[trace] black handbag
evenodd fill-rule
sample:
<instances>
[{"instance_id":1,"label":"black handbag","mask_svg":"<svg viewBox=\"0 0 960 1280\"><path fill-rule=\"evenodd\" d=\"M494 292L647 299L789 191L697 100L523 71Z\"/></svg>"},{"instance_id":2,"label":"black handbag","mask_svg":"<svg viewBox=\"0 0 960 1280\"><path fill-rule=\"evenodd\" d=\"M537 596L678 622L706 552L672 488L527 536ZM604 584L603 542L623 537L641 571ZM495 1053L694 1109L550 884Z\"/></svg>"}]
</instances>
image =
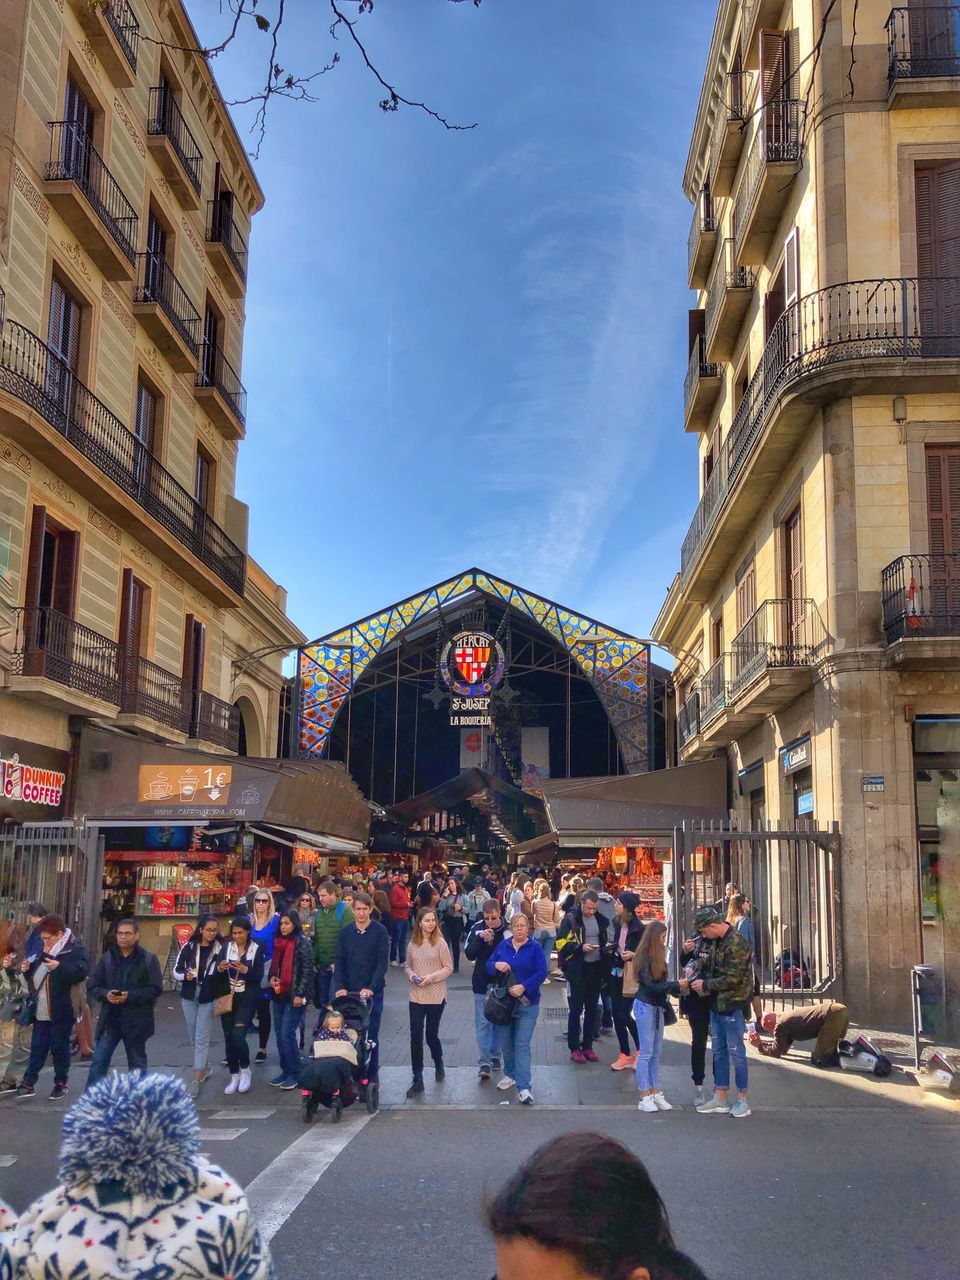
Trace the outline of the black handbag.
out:
<instances>
[{"instance_id":1,"label":"black handbag","mask_svg":"<svg viewBox=\"0 0 960 1280\"><path fill-rule=\"evenodd\" d=\"M511 995L508 989L512 982L512 974L506 974L502 980L488 990L484 1004L484 1016L492 1025L503 1026L509 1025L513 1019L517 1003L517 998Z\"/></svg>"},{"instance_id":2,"label":"black handbag","mask_svg":"<svg viewBox=\"0 0 960 1280\"><path fill-rule=\"evenodd\" d=\"M677 1014L668 998L664 1007L664 1026L667 1027L674 1025L678 1022Z\"/></svg>"}]
</instances>

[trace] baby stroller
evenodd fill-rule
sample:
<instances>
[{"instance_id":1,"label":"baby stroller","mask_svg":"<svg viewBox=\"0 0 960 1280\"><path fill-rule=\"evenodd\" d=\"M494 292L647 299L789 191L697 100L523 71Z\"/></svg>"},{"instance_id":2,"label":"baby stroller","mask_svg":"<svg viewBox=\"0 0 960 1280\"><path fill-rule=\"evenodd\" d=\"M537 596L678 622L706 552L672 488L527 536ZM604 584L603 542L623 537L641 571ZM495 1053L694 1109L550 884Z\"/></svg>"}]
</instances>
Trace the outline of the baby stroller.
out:
<instances>
[{"instance_id":1,"label":"baby stroller","mask_svg":"<svg viewBox=\"0 0 960 1280\"><path fill-rule=\"evenodd\" d=\"M310 1058L302 1066L298 1082L303 1096L303 1119L306 1124L312 1123L321 1104L331 1111L331 1123L338 1123L345 1108L358 1100L364 1102L369 1113L374 1115L379 1105L379 1083L369 1080L369 1064L374 1044L367 1036L372 1005L363 1001L358 993L349 993L332 1001L331 1008L342 1015L356 1053L357 1065L353 1066L341 1058Z\"/></svg>"}]
</instances>

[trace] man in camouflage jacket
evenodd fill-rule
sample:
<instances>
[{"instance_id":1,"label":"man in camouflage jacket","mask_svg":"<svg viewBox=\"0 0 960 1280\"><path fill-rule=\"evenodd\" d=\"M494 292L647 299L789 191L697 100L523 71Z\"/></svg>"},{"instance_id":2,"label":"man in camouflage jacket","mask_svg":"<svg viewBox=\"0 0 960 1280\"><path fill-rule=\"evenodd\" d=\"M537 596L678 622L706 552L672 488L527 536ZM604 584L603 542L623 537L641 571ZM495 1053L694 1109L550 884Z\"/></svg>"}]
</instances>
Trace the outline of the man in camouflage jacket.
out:
<instances>
[{"instance_id":1,"label":"man in camouflage jacket","mask_svg":"<svg viewBox=\"0 0 960 1280\"><path fill-rule=\"evenodd\" d=\"M714 1096L696 1109L701 1113L731 1114L736 1118L745 1118L751 1114L747 1099L748 1071L744 1040L745 1014L749 1009L754 983L752 950L747 940L712 907L703 907L694 916L694 929L712 945L703 965L703 977L691 981L690 988L695 992L714 996L716 1003L711 1012L711 1039L713 1050ZM728 1098L731 1058L733 1062L738 1099L732 1108Z\"/></svg>"}]
</instances>

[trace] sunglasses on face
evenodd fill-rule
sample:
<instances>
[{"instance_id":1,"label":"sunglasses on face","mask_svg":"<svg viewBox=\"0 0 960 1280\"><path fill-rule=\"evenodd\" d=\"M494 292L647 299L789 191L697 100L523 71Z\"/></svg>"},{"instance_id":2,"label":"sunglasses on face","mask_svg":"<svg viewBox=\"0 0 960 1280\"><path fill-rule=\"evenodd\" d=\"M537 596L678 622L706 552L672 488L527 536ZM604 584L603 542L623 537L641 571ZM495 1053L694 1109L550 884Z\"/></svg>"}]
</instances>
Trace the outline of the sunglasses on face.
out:
<instances>
[{"instance_id":1,"label":"sunglasses on face","mask_svg":"<svg viewBox=\"0 0 960 1280\"><path fill-rule=\"evenodd\" d=\"M254 899L256 903L269 903L269 899L265 897L259 897Z\"/></svg>"}]
</instances>

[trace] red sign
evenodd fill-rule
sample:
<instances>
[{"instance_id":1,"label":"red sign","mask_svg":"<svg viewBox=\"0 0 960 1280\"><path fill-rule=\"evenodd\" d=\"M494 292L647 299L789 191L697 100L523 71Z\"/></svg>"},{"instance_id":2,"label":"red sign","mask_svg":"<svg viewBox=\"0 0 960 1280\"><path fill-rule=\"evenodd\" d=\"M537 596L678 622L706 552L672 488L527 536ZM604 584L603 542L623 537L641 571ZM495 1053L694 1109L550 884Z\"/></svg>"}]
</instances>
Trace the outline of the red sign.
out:
<instances>
[{"instance_id":1,"label":"red sign","mask_svg":"<svg viewBox=\"0 0 960 1280\"><path fill-rule=\"evenodd\" d=\"M479 643L485 636L468 637L474 643L465 643L457 646L454 652L455 659L458 669L468 683L474 684L480 681L485 673L489 664L492 650L490 645Z\"/></svg>"}]
</instances>

